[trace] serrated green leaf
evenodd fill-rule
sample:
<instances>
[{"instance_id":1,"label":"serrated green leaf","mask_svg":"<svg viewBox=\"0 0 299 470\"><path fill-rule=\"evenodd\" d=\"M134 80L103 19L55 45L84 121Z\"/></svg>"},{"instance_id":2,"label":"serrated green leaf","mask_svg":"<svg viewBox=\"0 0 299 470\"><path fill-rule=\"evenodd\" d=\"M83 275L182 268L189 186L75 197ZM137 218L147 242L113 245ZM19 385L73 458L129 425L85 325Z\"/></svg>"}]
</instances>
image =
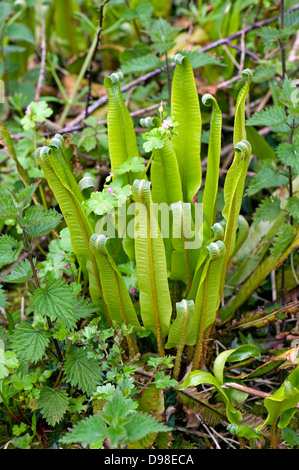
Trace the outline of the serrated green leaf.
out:
<instances>
[{"instance_id":1,"label":"serrated green leaf","mask_svg":"<svg viewBox=\"0 0 299 470\"><path fill-rule=\"evenodd\" d=\"M195 69L208 65L212 64L215 65L221 65L221 61L220 59L209 54L208 53L200 52L200 48L196 50L188 51L178 51L177 53L182 55L188 57L191 63L192 68Z\"/></svg>"},{"instance_id":2,"label":"serrated green leaf","mask_svg":"<svg viewBox=\"0 0 299 470\"><path fill-rule=\"evenodd\" d=\"M52 280L44 287L37 288L32 297L32 308L43 316L49 316L54 319L57 318L61 320L69 329L73 329L76 324L76 320L74 312L74 309L76 298L67 283L62 280Z\"/></svg>"},{"instance_id":3,"label":"serrated green leaf","mask_svg":"<svg viewBox=\"0 0 299 470\"><path fill-rule=\"evenodd\" d=\"M5 308L6 308L7 304L7 300L5 292L3 289L3 286L0 285L0 307Z\"/></svg>"},{"instance_id":4,"label":"serrated green leaf","mask_svg":"<svg viewBox=\"0 0 299 470\"><path fill-rule=\"evenodd\" d=\"M85 349L77 348L72 351L68 356L66 361L64 365L64 369L67 381L71 383L71 385L75 387L79 387L85 393L90 396L96 391L97 386L101 384L102 380L102 375L99 366L98 362L94 359L88 357L88 353Z\"/></svg>"},{"instance_id":5,"label":"serrated green leaf","mask_svg":"<svg viewBox=\"0 0 299 470\"><path fill-rule=\"evenodd\" d=\"M271 197L263 199L256 211L254 215L254 219L256 223L258 223L262 221L266 221L273 222L279 216L281 212L280 205L281 201L280 201L279 197L275 196L273 197L271 199Z\"/></svg>"},{"instance_id":6,"label":"serrated green leaf","mask_svg":"<svg viewBox=\"0 0 299 470\"><path fill-rule=\"evenodd\" d=\"M60 389L52 389L46 386L41 389L39 397L38 406L41 410L40 409L41 413L47 422L50 426L54 426L59 423L68 409L69 405L69 398L66 390Z\"/></svg>"},{"instance_id":7,"label":"serrated green leaf","mask_svg":"<svg viewBox=\"0 0 299 470\"><path fill-rule=\"evenodd\" d=\"M296 236L296 228L292 225L285 225L278 233L274 239L272 247L270 248L271 254L272 257L276 258L280 256L288 247Z\"/></svg>"},{"instance_id":8,"label":"serrated green leaf","mask_svg":"<svg viewBox=\"0 0 299 470\"><path fill-rule=\"evenodd\" d=\"M3 275L3 279L2 277L3 282L14 283L20 283L28 281L31 278L32 274L32 269L30 263L28 259L19 262L13 269L9 275Z\"/></svg>"},{"instance_id":9,"label":"serrated green leaf","mask_svg":"<svg viewBox=\"0 0 299 470\"><path fill-rule=\"evenodd\" d=\"M43 357L45 350L49 343L49 335L44 331L40 331L36 329L28 323L23 322L17 325L11 339L13 347L13 349L16 353L18 359L24 362L35 363L39 361Z\"/></svg>"},{"instance_id":10,"label":"serrated green leaf","mask_svg":"<svg viewBox=\"0 0 299 470\"><path fill-rule=\"evenodd\" d=\"M266 162L261 168L257 174L253 177L248 186L244 195L251 196L256 193L265 188L278 187L288 183L288 177L280 173L280 171L273 167L271 163Z\"/></svg>"},{"instance_id":11,"label":"serrated green leaf","mask_svg":"<svg viewBox=\"0 0 299 470\"><path fill-rule=\"evenodd\" d=\"M61 439L62 444L81 443L92 444L103 440L106 436L107 431L107 427L104 421L101 416L95 415L82 420L78 423L75 426L72 430Z\"/></svg>"},{"instance_id":12,"label":"serrated green leaf","mask_svg":"<svg viewBox=\"0 0 299 470\"><path fill-rule=\"evenodd\" d=\"M140 72L146 72L152 70L160 66L160 61L158 57L152 54L148 54L146 55L134 58L128 60L122 65L121 69L124 74Z\"/></svg>"},{"instance_id":13,"label":"serrated green leaf","mask_svg":"<svg viewBox=\"0 0 299 470\"><path fill-rule=\"evenodd\" d=\"M13 218L19 213L19 210L10 194L3 194L1 195L0 196L0 219Z\"/></svg>"},{"instance_id":14,"label":"serrated green leaf","mask_svg":"<svg viewBox=\"0 0 299 470\"><path fill-rule=\"evenodd\" d=\"M62 219L63 215L58 213L54 208L48 210L41 206L30 206L26 211L24 217L20 219L20 223L25 229L28 234L35 237L44 235L48 233L56 227Z\"/></svg>"},{"instance_id":15,"label":"serrated green leaf","mask_svg":"<svg viewBox=\"0 0 299 470\"><path fill-rule=\"evenodd\" d=\"M295 219L299 221L299 198L295 196L289 199L287 203L287 209L291 216Z\"/></svg>"},{"instance_id":16,"label":"serrated green leaf","mask_svg":"<svg viewBox=\"0 0 299 470\"><path fill-rule=\"evenodd\" d=\"M283 163L291 167L294 173L299 174L299 143L295 144L285 143L281 143L275 150L278 159Z\"/></svg>"},{"instance_id":17,"label":"serrated green leaf","mask_svg":"<svg viewBox=\"0 0 299 470\"><path fill-rule=\"evenodd\" d=\"M124 426L126 431L127 436L124 440L124 444L128 444L133 441L142 439L149 434L153 433L162 432L168 432L172 429L166 426L151 415L140 412L136 411L138 412L133 413L128 423Z\"/></svg>"},{"instance_id":18,"label":"serrated green leaf","mask_svg":"<svg viewBox=\"0 0 299 470\"><path fill-rule=\"evenodd\" d=\"M153 49L155 49L161 54L171 49L175 44L174 39L180 30L177 28L173 28L164 18L160 17L159 19L153 21L150 30L146 32L148 33L153 43Z\"/></svg>"},{"instance_id":19,"label":"serrated green leaf","mask_svg":"<svg viewBox=\"0 0 299 470\"><path fill-rule=\"evenodd\" d=\"M278 106L273 106L263 110L261 110L246 120L246 125L253 126L277 126L282 124L286 122L287 117L285 111L283 107L276 105Z\"/></svg>"},{"instance_id":20,"label":"serrated green leaf","mask_svg":"<svg viewBox=\"0 0 299 470\"><path fill-rule=\"evenodd\" d=\"M0 236L0 268L5 265L10 264L17 260L21 251L23 247L23 243L10 236L10 235L5 234Z\"/></svg>"}]
</instances>

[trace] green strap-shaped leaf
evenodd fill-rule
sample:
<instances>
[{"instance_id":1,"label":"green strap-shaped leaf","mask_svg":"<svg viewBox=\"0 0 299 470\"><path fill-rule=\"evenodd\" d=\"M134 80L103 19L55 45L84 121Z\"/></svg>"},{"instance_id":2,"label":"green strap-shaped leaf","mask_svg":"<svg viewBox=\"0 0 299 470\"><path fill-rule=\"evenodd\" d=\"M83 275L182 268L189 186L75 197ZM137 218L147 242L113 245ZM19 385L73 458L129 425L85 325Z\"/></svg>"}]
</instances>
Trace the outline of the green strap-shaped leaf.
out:
<instances>
[{"instance_id":1,"label":"green strap-shaped leaf","mask_svg":"<svg viewBox=\"0 0 299 470\"><path fill-rule=\"evenodd\" d=\"M38 164L42 168L49 185L59 205L69 229L72 246L73 250L77 257L84 274L86 271L86 266L88 262L91 266L93 275L89 278L93 285L91 290L94 295L93 299L99 306L99 297L102 297L102 291L96 258L89 245L89 241L94 229L86 215L82 207L83 197L77 184L66 163L64 169L63 156L59 151L59 143L60 139L55 135L55 140L51 147L41 147L36 150L36 159ZM104 306L107 313L105 305Z\"/></svg>"},{"instance_id":2,"label":"green strap-shaped leaf","mask_svg":"<svg viewBox=\"0 0 299 470\"><path fill-rule=\"evenodd\" d=\"M200 370L192 371L184 381L175 388L178 390L185 390L189 387L195 387L203 383L207 383L215 387L220 394L224 401L226 405L226 411L227 417L232 424L237 424L242 419L242 415L239 411L234 408L230 401L230 400L218 380L211 374Z\"/></svg>"},{"instance_id":3,"label":"green strap-shaped leaf","mask_svg":"<svg viewBox=\"0 0 299 470\"><path fill-rule=\"evenodd\" d=\"M6 128L2 122L0 122L0 143L4 148L4 150L8 156L8 157L12 159L16 165L16 168L19 176L22 181L25 185L26 186L30 184L30 178L29 178L27 173L21 165L17 159L17 157L13 143L8 130Z\"/></svg>"},{"instance_id":4,"label":"green strap-shaped leaf","mask_svg":"<svg viewBox=\"0 0 299 470\"><path fill-rule=\"evenodd\" d=\"M202 123L198 95L195 83L193 71L189 58L178 54L174 58L176 65L172 84L171 103L171 114L180 125L177 127L178 135L173 136L172 143L177 158L181 178L183 197L184 202L191 202L200 187L202 177L200 156L201 146L201 131Z\"/></svg>"},{"instance_id":5,"label":"green strap-shaped leaf","mask_svg":"<svg viewBox=\"0 0 299 470\"><path fill-rule=\"evenodd\" d=\"M135 203L135 245L137 276L140 293L140 311L144 326L156 335L159 349L159 354L164 356L163 339L168 333L172 309L167 276L165 249L158 223L154 213L151 209L152 203L150 189L150 183L145 180L135 180L132 190Z\"/></svg>"},{"instance_id":6,"label":"green strap-shaped leaf","mask_svg":"<svg viewBox=\"0 0 299 470\"><path fill-rule=\"evenodd\" d=\"M213 108L212 109L209 144L207 163L207 170L203 198L204 234L204 240L208 240L210 233L210 228L215 224L217 194L218 189L221 142L222 114L217 102L213 96L209 94L205 94L202 99L204 105L208 106L212 103Z\"/></svg>"},{"instance_id":7,"label":"green strap-shaped leaf","mask_svg":"<svg viewBox=\"0 0 299 470\"><path fill-rule=\"evenodd\" d=\"M224 234L224 230L223 226L219 223L215 223L210 229L212 232L213 236L210 237L210 240L205 243L200 249L195 270L193 277L191 288L187 299L191 299L195 300L200 282L201 282L202 276L201 276L204 263L208 256L208 252L207 247L210 243L215 242L218 240L223 240Z\"/></svg>"},{"instance_id":8,"label":"green strap-shaped leaf","mask_svg":"<svg viewBox=\"0 0 299 470\"><path fill-rule=\"evenodd\" d=\"M173 215L172 220L172 245L173 249L171 255L171 266L170 279L180 280L185 281L187 296L190 290L194 273L200 253L201 241L199 234L195 229L192 214L192 208L190 203L184 203L180 201L171 205L171 211Z\"/></svg>"},{"instance_id":9,"label":"green strap-shaped leaf","mask_svg":"<svg viewBox=\"0 0 299 470\"><path fill-rule=\"evenodd\" d=\"M235 251L236 235L238 226L238 222L242 201L246 176L251 152L251 147L248 141L244 140L235 145L235 154L233 162L227 174L224 187L224 195L225 205L222 214L226 221L224 240L223 240L226 247L226 253L223 265L222 275L222 279L220 287L220 296L222 296L225 282L225 279L230 259Z\"/></svg>"},{"instance_id":10,"label":"green strap-shaped leaf","mask_svg":"<svg viewBox=\"0 0 299 470\"><path fill-rule=\"evenodd\" d=\"M183 199L182 189L181 188L179 168L176 155L174 151L172 143L168 137L164 137L163 140L164 144L162 148L153 150L153 161L151 167L152 199L154 203L165 203L170 205Z\"/></svg>"},{"instance_id":11,"label":"green strap-shaped leaf","mask_svg":"<svg viewBox=\"0 0 299 470\"><path fill-rule=\"evenodd\" d=\"M103 291L103 296L108 308L110 319L114 321L119 325L125 324L133 327L136 332L143 330L138 320L131 297L130 296L123 278L117 266L108 251L107 244L109 239L103 235L92 234L90 241L91 248L99 253L97 259L100 270L100 278ZM134 341L134 335L129 335L128 340L129 346L134 356L138 351L136 341Z\"/></svg>"},{"instance_id":12,"label":"green strap-shaped leaf","mask_svg":"<svg viewBox=\"0 0 299 470\"><path fill-rule=\"evenodd\" d=\"M239 215L238 220L238 228L235 245L234 251L232 256L234 256L239 250L247 238L249 233L249 225L245 218L241 215Z\"/></svg>"},{"instance_id":13,"label":"green strap-shaped leaf","mask_svg":"<svg viewBox=\"0 0 299 470\"><path fill-rule=\"evenodd\" d=\"M107 122L109 146L109 153L112 171L131 158L139 156L137 142L132 119L122 97L119 81L123 78L122 72L114 73L104 79L104 85L107 91L108 97L108 109Z\"/></svg>"},{"instance_id":14,"label":"green strap-shaped leaf","mask_svg":"<svg viewBox=\"0 0 299 470\"><path fill-rule=\"evenodd\" d=\"M186 340L188 325L191 317L192 317L194 310L194 303L191 299L190 301L184 299L180 302L176 302L176 307L177 315L171 326L169 331L168 340L164 348L169 348L177 347L181 344L186 345Z\"/></svg>"},{"instance_id":15,"label":"green strap-shaped leaf","mask_svg":"<svg viewBox=\"0 0 299 470\"><path fill-rule=\"evenodd\" d=\"M236 105L234 127L234 132L233 141L235 147L239 141L246 140L245 117L245 112L246 98L249 92L249 90L252 80L253 76L253 72L249 69L245 69L242 73L242 77L246 78L247 80L245 84L241 89L238 94Z\"/></svg>"},{"instance_id":16,"label":"green strap-shaped leaf","mask_svg":"<svg viewBox=\"0 0 299 470\"><path fill-rule=\"evenodd\" d=\"M190 331L190 336L188 336L191 344L196 344L193 362L193 369L198 368L202 359L203 343L203 337L206 330L210 326L215 322L217 310L220 302L219 291L219 287L221 279L221 268L226 250L224 243L220 240L211 243L207 248L209 252L209 257L204 266L200 283L195 301L193 318L189 325Z\"/></svg>"}]
</instances>

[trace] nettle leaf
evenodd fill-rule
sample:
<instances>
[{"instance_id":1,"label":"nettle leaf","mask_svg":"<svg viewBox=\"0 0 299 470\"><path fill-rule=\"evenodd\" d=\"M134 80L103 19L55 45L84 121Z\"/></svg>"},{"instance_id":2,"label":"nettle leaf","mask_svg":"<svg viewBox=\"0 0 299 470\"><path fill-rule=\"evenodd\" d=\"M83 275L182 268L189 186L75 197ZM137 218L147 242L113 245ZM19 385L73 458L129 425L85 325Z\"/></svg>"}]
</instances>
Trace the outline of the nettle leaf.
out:
<instances>
[{"instance_id":1,"label":"nettle leaf","mask_svg":"<svg viewBox=\"0 0 299 470\"><path fill-rule=\"evenodd\" d=\"M85 318L99 310L94 303L83 297L79 297L75 303L74 314L77 320L84 318Z\"/></svg>"},{"instance_id":2,"label":"nettle leaf","mask_svg":"<svg viewBox=\"0 0 299 470\"><path fill-rule=\"evenodd\" d=\"M39 408L41 408L41 413L46 420L50 426L54 426L59 423L68 409L69 405L69 399L68 395L66 391L62 389L52 389L48 387L43 387L40 392L38 404Z\"/></svg>"},{"instance_id":3,"label":"nettle leaf","mask_svg":"<svg viewBox=\"0 0 299 470\"><path fill-rule=\"evenodd\" d=\"M53 319L57 318L62 321L62 323L70 329L74 328L76 324L76 318L74 312L74 306L76 299L68 284L61 280L50 280L46 286L38 288L34 293L32 297L32 308L43 316L48 316Z\"/></svg>"},{"instance_id":4,"label":"nettle leaf","mask_svg":"<svg viewBox=\"0 0 299 470\"><path fill-rule=\"evenodd\" d=\"M262 221L266 221L273 222L279 216L281 212L280 205L281 201L280 201L279 197L275 196L273 197L271 199L271 197L263 199L256 211L254 215L254 220L258 223Z\"/></svg>"},{"instance_id":5,"label":"nettle leaf","mask_svg":"<svg viewBox=\"0 0 299 470\"><path fill-rule=\"evenodd\" d=\"M19 213L19 210L10 194L3 194L1 195L0 196L0 219L13 218Z\"/></svg>"},{"instance_id":6,"label":"nettle leaf","mask_svg":"<svg viewBox=\"0 0 299 470\"><path fill-rule=\"evenodd\" d=\"M180 54L189 58L192 68L195 69L208 65L212 64L215 65L221 65L221 61L220 59L209 54L208 53L200 52L200 49L195 49L195 48L191 51L178 51L177 54Z\"/></svg>"},{"instance_id":7,"label":"nettle leaf","mask_svg":"<svg viewBox=\"0 0 299 470\"><path fill-rule=\"evenodd\" d=\"M3 279L2 277L3 282L14 283L20 283L27 282L32 276L32 269L30 263L28 259L19 262L13 269L9 275L3 275Z\"/></svg>"},{"instance_id":8,"label":"nettle leaf","mask_svg":"<svg viewBox=\"0 0 299 470\"><path fill-rule=\"evenodd\" d=\"M282 85L282 89L278 99L282 104L288 108L289 115L290 114L294 116L298 115L299 112L297 104L297 99L293 99L295 94L295 98L298 91L296 87L296 81L293 80L288 77L287 77L283 80Z\"/></svg>"},{"instance_id":9,"label":"nettle leaf","mask_svg":"<svg viewBox=\"0 0 299 470\"><path fill-rule=\"evenodd\" d=\"M72 430L61 439L62 444L79 443L92 444L97 443L103 440L106 436L107 431L107 427L104 421L101 416L95 415L82 420L76 424Z\"/></svg>"},{"instance_id":10,"label":"nettle leaf","mask_svg":"<svg viewBox=\"0 0 299 470\"><path fill-rule=\"evenodd\" d=\"M161 65L160 61L158 57L152 54L147 54L147 55L131 58L133 59L128 60L122 65L121 69L124 74L134 73L139 72L146 72L154 69L160 66Z\"/></svg>"},{"instance_id":11,"label":"nettle leaf","mask_svg":"<svg viewBox=\"0 0 299 470\"><path fill-rule=\"evenodd\" d=\"M278 29L270 26L266 26L260 29L258 35L263 38L264 45L266 49L270 49L275 44L279 45L281 41L283 43L287 41L295 32L296 34L296 25L292 26L284 27L284 29Z\"/></svg>"},{"instance_id":12,"label":"nettle leaf","mask_svg":"<svg viewBox=\"0 0 299 470\"><path fill-rule=\"evenodd\" d=\"M285 111L283 107L276 105L278 106L273 106L268 108L264 110L261 110L246 120L246 125L253 126L277 126L282 124L286 122L287 118Z\"/></svg>"},{"instance_id":13,"label":"nettle leaf","mask_svg":"<svg viewBox=\"0 0 299 470\"><path fill-rule=\"evenodd\" d=\"M299 174L299 143L289 144L291 143L281 143L275 150L278 159L283 163L291 167L293 171L297 174Z\"/></svg>"},{"instance_id":14,"label":"nettle leaf","mask_svg":"<svg viewBox=\"0 0 299 470\"><path fill-rule=\"evenodd\" d=\"M5 292L3 289L3 286L0 285L0 307L2 308L6 308L7 304L7 300Z\"/></svg>"},{"instance_id":15,"label":"nettle leaf","mask_svg":"<svg viewBox=\"0 0 299 470\"><path fill-rule=\"evenodd\" d=\"M88 357L88 351L81 348L77 348L72 350L68 356L66 361L64 365L64 370L66 377L67 381L71 383L71 385L75 387L79 387L83 392L90 396L96 391L97 386L102 383L102 374L100 370L99 363L95 359Z\"/></svg>"},{"instance_id":16,"label":"nettle leaf","mask_svg":"<svg viewBox=\"0 0 299 470\"><path fill-rule=\"evenodd\" d=\"M158 19L153 21L150 30L146 32L148 33L153 43L153 49L155 49L161 54L171 49L176 45L174 39L180 30L179 28L174 28L164 19L161 17Z\"/></svg>"},{"instance_id":17,"label":"nettle leaf","mask_svg":"<svg viewBox=\"0 0 299 470\"><path fill-rule=\"evenodd\" d=\"M268 65L263 65L256 67L254 71L253 82L256 83L261 83L268 80L272 79L276 72L277 66L272 64L266 64Z\"/></svg>"},{"instance_id":18,"label":"nettle leaf","mask_svg":"<svg viewBox=\"0 0 299 470\"><path fill-rule=\"evenodd\" d=\"M25 229L28 234L35 237L44 235L48 233L56 227L62 219L63 215L58 213L55 209L51 209L47 210L42 206L30 206L26 211L24 217L20 219L20 223Z\"/></svg>"},{"instance_id":19,"label":"nettle leaf","mask_svg":"<svg viewBox=\"0 0 299 470\"><path fill-rule=\"evenodd\" d=\"M278 187L287 184L288 180L287 176L280 173L278 169L274 168L270 162L265 162L259 171L252 179L247 187L245 195L247 196L251 196L264 188Z\"/></svg>"},{"instance_id":20,"label":"nettle leaf","mask_svg":"<svg viewBox=\"0 0 299 470\"><path fill-rule=\"evenodd\" d=\"M17 260L21 251L23 247L23 243L10 236L10 235L5 234L0 236L0 268L5 265L10 264Z\"/></svg>"},{"instance_id":21,"label":"nettle leaf","mask_svg":"<svg viewBox=\"0 0 299 470\"><path fill-rule=\"evenodd\" d=\"M272 246L270 249L272 257L276 258L280 256L288 247L296 236L296 228L292 225L285 225L278 233L275 238Z\"/></svg>"},{"instance_id":22,"label":"nettle leaf","mask_svg":"<svg viewBox=\"0 0 299 470\"><path fill-rule=\"evenodd\" d=\"M299 198L295 196L294 196L290 198L289 199L287 205L287 209L290 215L295 219L299 221Z\"/></svg>"},{"instance_id":23,"label":"nettle leaf","mask_svg":"<svg viewBox=\"0 0 299 470\"><path fill-rule=\"evenodd\" d=\"M31 324L23 322L17 325L11 339L14 350L19 360L30 363L37 363L44 356L45 350L48 345L50 341L49 334L44 331L35 329Z\"/></svg>"}]
</instances>

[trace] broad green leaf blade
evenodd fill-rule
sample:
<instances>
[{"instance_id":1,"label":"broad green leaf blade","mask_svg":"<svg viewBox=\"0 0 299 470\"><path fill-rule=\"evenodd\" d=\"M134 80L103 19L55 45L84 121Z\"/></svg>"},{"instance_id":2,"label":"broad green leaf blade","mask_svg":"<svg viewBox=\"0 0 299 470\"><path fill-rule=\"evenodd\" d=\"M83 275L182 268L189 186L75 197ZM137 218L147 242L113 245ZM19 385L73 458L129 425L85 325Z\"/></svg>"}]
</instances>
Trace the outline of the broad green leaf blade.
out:
<instances>
[{"instance_id":1,"label":"broad green leaf blade","mask_svg":"<svg viewBox=\"0 0 299 470\"><path fill-rule=\"evenodd\" d=\"M48 386L44 386L41 390L39 396L38 405L41 410L41 413L49 425L53 427L54 426L61 421L69 406L69 398L67 394L66 390L60 389L52 389Z\"/></svg>"},{"instance_id":2,"label":"broad green leaf blade","mask_svg":"<svg viewBox=\"0 0 299 470\"><path fill-rule=\"evenodd\" d=\"M102 235L93 234L90 241L92 248L99 253L97 260L100 269L101 283L103 291L103 296L107 305L110 319L114 321L120 326L123 324L133 327L135 332L141 331L142 329L137 317L132 300L130 296L123 278L117 266L108 251L108 238ZM134 334L131 334L127 337L130 350L133 355L137 354L138 350Z\"/></svg>"},{"instance_id":3,"label":"broad green leaf blade","mask_svg":"<svg viewBox=\"0 0 299 470\"><path fill-rule=\"evenodd\" d=\"M40 331L36 329L28 323L23 322L17 325L14 333L11 340L12 341L13 349L16 353L19 360L23 362L33 363L37 363L44 356L45 350L48 345L50 341L49 334L44 331Z\"/></svg>"},{"instance_id":4,"label":"broad green leaf blade","mask_svg":"<svg viewBox=\"0 0 299 470\"><path fill-rule=\"evenodd\" d=\"M128 423L123 426L127 434L125 440L124 438L124 443L127 444L131 443L133 441L142 439L149 435L149 434L161 432L168 432L172 429L165 425L154 417L149 414L143 413L137 411L131 415L130 419Z\"/></svg>"},{"instance_id":5,"label":"broad green leaf blade","mask_svg":"<svg viewBox=\"0 0 299 470\"><path fill-rule=\"evenodd\" d=\"M258 430L266 425L270 425L276 422L280 415L281 418L277 425L279 428L283 428L288 425L289 421L296 411L296 407L299 402L299 369L297 366L289 375L278 390L275 391L271 397L265 397L264 404L268 411L268 415L264 423L256 429Z\"/></svg>"},{"instance_id":6,"label":"broad green leaf blade","mask_svg":"<svg viewBox=\"0 0 299 470\"><path fill-rule=\"evenodd\" d=\"M172 309L167 277L166 260L164 245L159 226L151 207L150 183L144 180L135 180L133 187L133 195L135 202L135 250L136 256L137 276L140 293L140 302L141 316L145 327L154 333L161 346L162 340L168 333Z\"/></svg>"},{"instance_id":7,"label":"broad green leaf blade","mask_svg":"<svg viewBox=\"0 0 299 470\"><path fill-rule=\"evenodd\" d=\"M20 241L18 241L10 235L5 234L0 236L0 268L5 265L10 264L17 260L20 254L23 247L23 243Z\"/></svg>"},{"instance_id":8,"label":"broad green leaf blade","mask_svg":"<svg viewBox=\"0 0 299 470\"><path fill-rule=\"evenodd\" d=\"M251 126L277 126L282 124L286 122L287 117L285 112L284 107L276 105L278 106L273 106L263 110L261 110L251 117L246 120L246 125Z\"/></svg>"},{"instance_id":9,"label":"broad green leaf blade","mask_svg":"<svg viewBox=\"0 0 299 470\"><path fill-rule=\"evenodd\" d=\"M188 326L194 312L194 302L191 300L188 301L184 299L180 302L176 303L176 307L177 315L171 326L169 331L168 340L165 346L165 348L169 349L174 347L178 347L181 344L185 345L186 338Z\"/></svg>"},{"instance_id":10,"label":"broad green leaf blade","mask_svg":"<svg viewBox=\"0 0 299 470\"><path fill-rule=\"evenodd\" d=\"M172 247L169 279L180 280L186 283L186 295L188 295L191 288L194 273L201 250L202 242L202 235L201 231L202 225L202 216L201 212L197 206L192 206L191 203L184 203L181 201L172 204L170 208L171 209L172 219L170 224L172 231L171 235Z\"/></svg>"},{"instance_id":11,"label":"broad green leaf blade","mask_svg":"<svg viewBox=\"0 0 299 470\"><path fill-rule=\"evenodd\" d=\"M189 58L179 54L174 57L176 64L172 85L171 102L171 114L179 124L177 128L178 135L174 135L172 141L173 147L177 158L181 179L183 198L183 202L191 202L201 185L201 163L200 159L201 143L201 132L202 122L198 96L192 67Z\"/></svg>"},{"instance_id":12,"label":"broad green leaf blade","mask_svg":"<svg viewBox=\"0 0 299 470\"><path fill-rule=\"evenodd\" d=\"M153 150L153 161L151 165L152 198L154 203L165 203L169 206L173 203L184 200L181 187L179 168L176 155L174 151L172 143L167 136L163 138L163 148Z\"/></svg>"},{"instance_id":13,"label":"broad green leaf blade","mask_svg":"<svg viewBox=\"0 0 299 470\"><path fill-rule=\"evenodd\" d=\"M70 330L74 328L76 324L76 319L74 313L75 296L72 292L68 284L61 280L50 280L45 287L38 288L34 293L32 297L32 305L34 310L41 315L45 317L48 316L54 320L57 318L61 320L65 326L67 326Z\"/></svg>"},{"instance_id":14,"label":"broad green leaf blade","mask_svg":"<svg viewBox=\"0 0 299 470\"><path fill-rule=\"evenodd\" d=\"M119 82L122 78L122 72L114 73L104 79L104 83L108 96L108 110L107 121L108 129L109 153L112 171L131 158L139 156L137 142L132 119L122 97Z\"/></svg>"},{"instance_id":15,"label":"broad green leaf blade","mask_svg":"<svg viewBox=\"0 0 299 470\"><path fill-rule=\"evenodd\" d=\"M226 275L228 268L229 262L235 251L236 236L244 189L245 181L251 153L251 147L249 142L245 140L238 142L235 148L235 153L233 162L228 172L225 180L224 191L225 206L222 212L223 217L226 221L225 232L223 241L226 247L226 254L223 261L222 276L219 293L221 298L223 293Z\"/></svg>"},{"instance_id":16,"label":"broad green leaf blade","mask_svg":"<svg viewBox=\"0 0 299 470\"><path fill-rule=\"evenodd\" d=\"M82 420L78 422L70 432L66 434L62 437L61 442L64 444L78 443L93 444L102 441L106 436L107 431L107 427L104 421L101 416L95 415Z\"/></svg>"},{"instance_id":17,"label":"broad green leaf blade","mask_svg":"<svg viewBox=\"0 0 299 470\"><path fill-rule=\"evenodd\" d=\"M3 287L4 286L0 285L0 307L5 308L6 308L7 304L7 299L4 289L3 291Z\"/></svg>"},{"instance_id":18,"label":"broad green leaf blade","mask_svg":"<svg viewBox=\"0 0 299 470\"><path fill-rule=\"evenodd\" d=\"M22 226L25 227L26 232L30 235L34 237L38 237L46 234L53 230L60 222L63 216L57 212L54 208L48 210L41 206L30 206L26 211L24 217L18 220Z\"/></svg>"},{"instance_id":19,"label":"broad green leaf blade","mask_svg":"<svg viewBox=\"0 0 299 470\"><path fill-rule=\"evenodd\" d=\"M27 173L18 161L17 158L15 149L11 138L9 132L6 128L2 122L0 122L0 143L4 148L4 150L8 156L8 157L12 159L16 165L16 168L19 176L21 180L24 184L26 186L30 184L30 180L27 174Z\"/></svg>"},{"instance_id":20,"label":"broad green leaf blade","mask_svg":"<svg viewBox=\"0 0 299 470\"><path fill-rule=\"evenodd\" d=\"M249 69L245 69L242 73L242 77L246 78L246 82L239 92L237 97L235 114L234 129L234 135L233 139L234 147L241 141L246 140L245 117L245 112L246 98L249 92L249 91L253 76L253 72Z\"/></svg>"},{"instance_id":21,"label":"broad green leaf blade","mask_svg":"<svg viewBox=\"0 0 299 470\"><path fill-rule=\"evenodd\" d=\"M51 148L45 147L38 148L36 152L36 158L37 162L42 168L49 185L59 205L70 232L71 241L72 247L84 274L88 271L86 267L89 262L90 268L89 273L90 285L90 289L93 296L93 300L99 304L102 294L102 290L95 257L89 245L89 241L91 236L94 231L94 228L83 209L82 204L84 200L76 181L70 170L62 152L63 146L62 142L63 138L58 134L51 141Z\"/></svg>"},{"instance_id":22,"label":"broad green leaf blade","mask_svg":"<svg viewBox=\"0 0 299 470\"><path fill-rule=\"evenodd\" d=\"M258 347L254 345L250 345L242 345L237 348L224 351L217 356L214 362L213 369L214 375L217 379L220 384L223 385L224 381L223 373L226 361L235 362L239 362L247 359L251 357L258 358L260 357L260 351Z\"/></svg>"},{"instance_id":23,"label":"broad green leaf blade","mask_svg":"<svg viewBox=\"0 0 299 470\"><path fill-rule=\"evenodd\" d=\"M232 406L224 390L221 386L217 379L211 374L206 372L195 370L197 371L190 372L187 378L181 383L177 386L175 388L180 391L181 390L185 390L189 387L193 387L203 383L209 384L215 387L220 394L224 401L226 405L226 410L227 416L231 424L237 424L242 418L242 414Z\"/></svg>"},{"instance_id":24,"label":"broad green leaf blade","mask_svg":"<svg viewBox=\"0 0 299 470\"><path fill-rule=\"evenodd\" d=\"M20 283L27 282L32 276L32 269L30 263L28 259L19 262L13 269L9 275L3 275L2 280L4 281L2 282L15 283Z\"/></svg>"},{"instance_id":25,"label":"broad green leaf blade","mask_svg":"<svg viewBox=\"0 0 299 470\"><path fill-rule=\"evenodd\" d=\"M90 397L96 390L97 386L102 383L102 374L98 363L95 359L88 357L88 351L84 349L80 348L76 348L71 350L67 357L66 361L64 365L64 370L66 377L67 382L70 382L73 387L78 387L85 393Z\"/></svg>"},{"instance_id":26,"label":"broad green leaf blade","mask_svg":"<svg viewBox=\"0 0 299 470\"><path fill-rule=\"evenodd\" d=\"M210 129L210 134L208 152L206 177L202 204L203 202L204 230L204 241L208 240L210 235L210 231L215 222L216 212L216 205L218 189L219 173L220 160L221 142L222 114L215 98L209 94L205 94L202 99L204 105L209 106L212 102L212 111Z\"/></svg>"}]
</instances>

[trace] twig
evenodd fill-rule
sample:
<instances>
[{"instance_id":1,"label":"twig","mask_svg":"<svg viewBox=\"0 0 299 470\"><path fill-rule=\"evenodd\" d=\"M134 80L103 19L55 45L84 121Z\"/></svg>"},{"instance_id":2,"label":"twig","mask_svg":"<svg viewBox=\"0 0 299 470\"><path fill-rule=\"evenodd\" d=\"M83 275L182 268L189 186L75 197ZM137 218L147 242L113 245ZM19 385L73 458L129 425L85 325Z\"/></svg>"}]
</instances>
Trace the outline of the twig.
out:
<instances>
[{"instance_id":1,"label":"twig","mask_svg":"<svg viewBox=\"0 0 299 470\"><path fill-rule=\"evenodd\" d=\"M87 73L88 81L88 91L86 101L85 114L85 118L87 118L89 114L88 110L91 97L92 83L92 75L93 63L97 50L98 47L101 42L101 38L103 27L103 20L104 16L103 14L105 5L109 3L110 0L105 0L100 6L100 11L99 28L97 34L96 42L95 47L93 53L91 57L89 68Z\"/></svg>"},{"instance_id":2,"label":"twig","mask_svg":"<svg viewBox=\"0 0 299 470\"><path fill-rule=\"evenodd\" d=\"M45 72L46 56L46 43L45 24L45 20L43 16L41 16L41 65L39 77L35 95L35 101L37 102L39 101L41 89L44 77Z\"/></svg>"}]
</instances>

